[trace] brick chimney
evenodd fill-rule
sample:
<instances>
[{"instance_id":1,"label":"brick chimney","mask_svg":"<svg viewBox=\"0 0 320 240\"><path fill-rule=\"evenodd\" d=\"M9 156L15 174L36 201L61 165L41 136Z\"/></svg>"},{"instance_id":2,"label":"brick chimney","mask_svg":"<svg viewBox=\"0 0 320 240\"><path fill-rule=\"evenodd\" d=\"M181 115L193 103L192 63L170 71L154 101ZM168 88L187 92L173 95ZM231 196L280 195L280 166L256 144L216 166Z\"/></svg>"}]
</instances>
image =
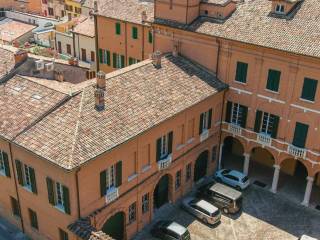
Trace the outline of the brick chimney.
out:
<instances>
[{"instance_id":1,"label":"brick chimney","mask_svg":"<svg viewBox=\"0 0 320 240\"><path fill-rule=\"evenodd\" d=\"M142 23L143 23L147 21L147 15L146 11L142 11L141 16Z\"/></svg>"},{"instance_id":2,"label":"brick chimney","mask_svg":"<svg viewBox=\"0 0 320 240\"><path fill-rule=\"evenodd\" d=\"M95 107L97 111L102 111L105 107L105 101L104 96L106 87L106 83L105 74L103 71L99 71L97 74L97 81L96 88L94 93L95 99Z\"/></svg>"},{"instance_id":3,"label":"brick chimney","mask_svg":"<svg viewBox=\"0 0 320 240\"><path fill-rule=\"evenodd\" d=\"M174 42L173 47L172 55L175 57L177 57L179 54L179 42Z\"/></svg>"},{"instance_id":4,"label":"brick chimney","mask_svg":"<svg viewBox=\"0 0 320 240\"><path fill-rule=\"evenodd\" d=\"M98 11L98 2L96 1L94 1L94 13L97 13Z\"/></svg>"},{"instance_id":5,"label":"brick chimney","mask_svg":"<svg viewBox=\"0 0 320 240\"><path fill-rule=\"evenodd\" d=\"M153 65L157 68L161 68L161 53L158 49L157 51L153 53L152 57Z\"/></svg>"},{"instance_id":6,"label":"brick chimney","mask_svg":"<svg viewBox=\"0 0 320 240\"><path fill-rule=\"evenodd\" d=\"M19 50L15 53L14 54L15 65L17 65L22 63L28 58L28 54L27 51L21 50Z\"/></svg>"},{"instance_id":7,"label":"brick chimney","mask_svg":"<svg viewBox=\"0 0 320 240\"><path fill-rule=\"evenodd\" d=\"M64 81L64 76L62 72L63 71L55 71L54 73L54 77L57 81L62 82Z\"/></svg>"},{"instance_id":8,"label":"brick chimney","mask_svg":"<svg viewBox=\"0 0 320 240\"><path fill-rule=\"evenodd\" d=\"M106 86L106 84L105 73L103 71L99 71L97 74L97 78L96 76L97 82L97 88L105 90Z\"/></svg>"}]
</instances>

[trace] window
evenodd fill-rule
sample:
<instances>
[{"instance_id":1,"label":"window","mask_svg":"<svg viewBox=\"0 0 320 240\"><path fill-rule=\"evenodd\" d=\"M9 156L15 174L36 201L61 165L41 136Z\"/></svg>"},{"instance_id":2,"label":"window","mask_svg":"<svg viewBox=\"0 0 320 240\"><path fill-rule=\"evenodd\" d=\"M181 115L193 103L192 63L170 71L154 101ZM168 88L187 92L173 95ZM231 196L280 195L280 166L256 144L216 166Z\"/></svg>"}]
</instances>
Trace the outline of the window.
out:
<instances>
[{"instance_id":1,"label":"window","mask_svg":"<svg viewBox=\"0 0 320 240\"><path fill-rule=\"evenodd\" d=\"M38 229L38 223L37 216L36 212L30 209L28 209L30 222L32 228L37 229Z\"/></svg>"},{"instance_id":2,"label":"window","mask_svg":"<svg viewBox=\"0 0 320 240\"><path fill-rule=\"evenodd\" d=\"M195 119L193 118L194 119L190 119L188 122L188 139L192 139L194 137L195 133L194 129L195 127Z\"/></svg>"},{"instance_id":3,"label":"window","mask_svg":"<svg viewBox=\"0 0 320 240\"><path fill-rule=\"evenodd\" d=\"M278 92L279 88L279 85L281 73L280 71L270 69L268 75L267 84L266 88L269 90L276 92Z\"/></svg>"},{"instance_id":4,"label":"window","mask_svg":"<svg viewBox=\"0 0 320 240\"><path fill-rule=\"evenodd\" d=\"M172 131L167 134L162 136L161 138L157 139L157 161L159 161L166 158L168 155L172 153L173 136L173 132Z\"/></svg>"},{"instance_id":5,"label":"window","mask_svg":"<svg viewBox=\"0 0 320 240\"><path fill-rule=\"evenodd\" d=\"M69 238L68 239L68 234L64 231L61 229L59 229L59 237L60 239L58 240L68 240Z\"/></svg>"},{"instance_id":6,"label":"window","mask_svg":"<svg viewBox=\"0 0 320 240\"><path fill-rule=\"evenodd\" d=\"M112 188L119 187L122 183L122 161L120 161L113 165L112 165L108 168L100 173L100 183L101 197L105 196L109 190L114 189Z\"/></svg>"},{"instance_id":7,"label":"window","mask_svg":"<svg viewBox=\"0 0 320 240\"><path fill-rule=\"evenodd\" d=\"M254 127L254 131L258 133L263 133L272 137L272 138L276 138L277 136L278 127L280 118L278 116L265 112L263 112L259 110L257 110L256 115L255 123Z\"/></svg>"},{"instance_id":8,"label":"window","mask_svg":"<svg viewBox=\"0 0 320 240\"><path fill-rule=\"evenodd\" d=\"M134 39L138 39L138 28L136 27L132 27L132 38Z\"/></svg>"},{"instance_id":9,"label":"window","mask_svg":"<svg viewBox=\"0 0 320 240\"><path fill-rule=\"evenodd\" d=\"M95 55L94 51L91 51L91 62L95 62Z\"/></svg>"},{"instance_id":10,"label":"window","mask_svg":"<svg viewBox=\"0 0 320 240\"><path fill-rule=\"evenodd\" d=\"M310 101L314 101L315 99L316 92L317 88L317 85L318 81L313 79L307 78L305 78L304 81L301 97L303 99Z\"/></svg>"},{"instance_id":11,"label":"window","mask_svg":"<svg viewBox=\"0 0 320 240\"><path fill-rule=\"evenodd\" d=\"M87 60L86 57L86 49L81 48L81 57L82 61L86 61Z\"/></svg>"},{"instance_id":12,"label":"window","mask_svg":"<svg viewBox=\"0 0 320 240\"><path fill-rule=\"evenodd\" d=\"M143 214L149 211L149 193L146 193L146 194L142 196L142 212Z\"/></svg>"},{"instance_id":13,"label":"window","mask_svg":"<svg viewBox=\"0 0 320 240\"><path fill-rule=\"evenodd\" d=\"M22 186L31 191L34 193L37 193L37 188L36 183L35 172L33 168L27 165L22 163L20 160L16 160L16 168L18 179L18 183Z\"/></svg>"},{"instance_id":14,"label":"window","mask_svg":"<svg viewBox=\"0 0 320 240\"><path fill-rule=\"evenodd\" d=\"M212 162L216 161L217 157L217 146L213 146L212 151L212 155L211 160Z\"/></svg>"},{"instance_id":15,"label":"window","mask_svg":"<svg viewBox=\"0 0 320 240\"><path fill-rule=\"evenodd\" d=\"M129 65L135 64L139 62L141 61L134 58L129 57Z\"/></svg>"},{"instance_id":16,"label":"window","mask_svg":"<svg viewBox=\"0 0 320 240\"><path fill-rule=\"evenodd\" d=\"M275 12L278 13L283 14L284 12L284 5L280 4L277 4L276 7Z\"/></svg>"},{"instance_id":17,"label":"window","mask_svg":"<svg viewBox=\"0 0 320 240\"><path fill-rule=\"evenodd\" d=\"M58 41L58 52L61 53L62 53L62 45L60 41Z\"/></svg>"},{"instance_id":18,"label":"window","mask_svg":"<svg viewBox=\"0 0 320 240\"><path fill-rule=\"evenodd\" d=\"M69 189L63 185L59 182L54 182L51 178L47 177L46 182L47 180L47 186L49 203L65 213L70 214L70 206L69 193Z\"/></svg>"},{"instance_id":19,"label":"window","mask_svg":"<svg viewBox=\"0 0 320 240\"><path fill-rule=\"evenodd\" d=\"M120 23L116 23L115 26L116 31L116 35L120 35L121 33L121 27Z\"/></svg>"},{"instance_id":20,"label":"window","mask_svg":"<svg viewBox=\"0 0 320 240\"><path fill-rule=\"evenodd\" d=\"M181 170L180 170L176 172L175 185L175 189L178 190L180 188L181 184Z\"/></svg>"},{"instance_id":21,"label":"window","mask_svg":"<svg viewBox=\"0 0 320 240\"><path fill-rule=\"evenodd\" d=\"M66 45L67 49L67 53L71 55L71 45L69 44Z\"/></svg>"},{"instance_id":22,"label":"window","mask_svg":"<svg viewBox=\"0 0 320 240\"><path fill-rule=\"evenodd\" d=\"M9 177L11 176L10 171L8 156L6 152L2 151L0 151L0 175L3 175Z\"/></svg>"},{"instance_id":23,"label":"window","mask_svg":"<svg viewBox=\"0 0 320 240\"><path fill-rule=\"evenodd\" d=\"M125 66L125 60L124 56L116 53L113 53L113 68L120 69L120 68L124 68Z\"/></svg>"},{"instance_id":24,"label":"window","mask_svg":"<svg viewBox=\"0 0 320 240\"><path fill-rule=\"evenodd\" d=\"M246 83L247 79L247 74L248 64L246 63L241 62L237 62L236 74L235 81L239 82Z\"/></svg>"},{"instance_id":25,"label":"window","mask_svg":"<svg viewBox=\"0 0 320 240\"><path fill-rule=\"evenodd\" d=\"M136 219L136 202L132 203L129 207L129 224L135 221Z\"/></svg>"},{"instance_id":26,"label":"window","mask_svg":"<svg viewBox=\"0 0 320 240\"><path fill-rule=\"evenodd\" d=\"M108 64L106 65L110 66L110 51L101 49L99 49L99 63ZM94 52L91 53L91 54L93 53L94 56Z\"/></svg>"},{"instance_id":27,"label":"window","mask_svg":"<svg viewBox=\"0 0 320 240\"><path fill-rule=\"evenodd\" d=\"M226 118L226 122L232 123L236 125L238 125L244 128L245 128L246 124L247 114L248 108L245 106L241 105L237 103L233 103L228 101L227 103Z\"/></svg>"},{"instance_id":28,"label":"window","mask_svg":"<svg viewBox=\"0 0 320 240\"><path fill-rule=\"evenodd\" d=\"M13 215L20 218L21 216L19 203L18 202L15 198L11 197L10 196L11 201L12 211Z\"/></svg>"},{"instance_id":29,"label":"window","mask_svg":"<svg viewBox=\"0 0 320 240\"><path fill-rule=\"evenodd\" d=\"M153 42L153 36L152 31L149 31L148 34L148 42L151 43Z\"/></svg>"},{"instance_id":30,"label":"window","mask_svg":"<svg viewBox=\"0 0 320 240\"><path fill-rule=\"evenodd\" d=\"M81 8L75 7L75 12L79 14L81 14Z\"/></svg>"},{"instance_id":31,"label":"window","mask_svg":"<svg viewBox=\"0 0 320 240\"><path fill-rule=\"evenodd\" d=\"M298 122L296 122L295 133L294 131L294 136L292 144L297 147L302 148L306 147L305 146L306 141L307 137L308 131L309 126L305 124Z\"/></svg>"},{"instance_id":32,"label":"window","mask_svg":"<svg viewBox=\"0 0 320 240\"><path fill-rule=\"evenodd\" d=\"M42 2L43 4L47 4L47 0L42 0Z\"/></svg>"},{"instance_id":33,"label":"window","mask_svg":"<svg viewBox=\"0 0 320 240\"><path fill-rule=\"evenodd\" d=\"M48 10L48 14L52 16L54 15L54 13L53 8L50 8L49 6Z\"/></svg>"},{"instance_id":34,"label":"window","mask_svg":"<svg viewBox=\"0 0 320 240\"><path fill-rule=\"evenodd\" d=\"M203 132L211 128L212 111L212 109L211 109L208 111L200 114L199 131L199 136Z\"/></svg>"},{"instance_id":35,"label":"window","mask_svg":"<svg viewBox=\"0 0 320 240\"><path fill-rule=\"evenodd\" d=\"M192 166L190 162L188 165L187 163L186 170L186 181L188 181L192 178L191 177Z\"/></svg>"}]
</instances>

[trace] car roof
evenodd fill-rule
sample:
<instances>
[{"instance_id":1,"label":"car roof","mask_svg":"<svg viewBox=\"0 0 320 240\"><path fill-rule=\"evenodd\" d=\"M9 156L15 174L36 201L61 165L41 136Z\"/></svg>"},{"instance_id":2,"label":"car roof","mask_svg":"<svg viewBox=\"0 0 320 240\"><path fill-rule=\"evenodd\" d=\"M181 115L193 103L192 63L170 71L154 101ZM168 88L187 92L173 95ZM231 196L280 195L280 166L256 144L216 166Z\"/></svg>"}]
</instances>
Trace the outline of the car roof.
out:
<instances>
[{"instance_id":1,"label":"car roof","mask_svg":"<svg viewBox=\"0 0 320 240\"><path fill-rule=\"evenodd\" d=\"M179 235L180 236L184 234L187 230L185 227L175 222L171 222L166 228L171 231Z\"/></svg>"},{"instance_id":2,"label":"car roof","mask_svg":"<svg viewBox=\"0 0 320 240\"><path fill-rule=\"evenodd\" d=\"M300 240L317 240L317 239L306 235L302 235L300 238Z\"/></svg>"},{"instance_id":3,"label":"car roof","mask_svg":"<svg viewBox=\"0 0 320 240\"><path fill-rule=\"evenodd\" d=\"M241 179L244 177L246 176L244 174L240 172L235 170L232 170L227 174L240 178Z\"/></svg>"},{"instance_id":4,"label":"car roof","mask_svg":"<svg viewBox=\"0 0 320 240\"><path fill-rule=\"evenodd\" d=\"M235 200L241 197L242 195L242 193L232 188L222 184L218 183L213 183L215 184L211 185L210 190L226 196L234 200Z\"/></svg>"},{"instance_id":5,"label":"car roof","mask_svg":"<svg viewBox=\"0 0 320 240\"><path fill-rule=\"evenodd\" d=\"M208 202L204 200L200 200L198 201L194 204L201 208L211 213L213 213L217 211L218 209L218 208Z\"/></svg>"}]
</instances>

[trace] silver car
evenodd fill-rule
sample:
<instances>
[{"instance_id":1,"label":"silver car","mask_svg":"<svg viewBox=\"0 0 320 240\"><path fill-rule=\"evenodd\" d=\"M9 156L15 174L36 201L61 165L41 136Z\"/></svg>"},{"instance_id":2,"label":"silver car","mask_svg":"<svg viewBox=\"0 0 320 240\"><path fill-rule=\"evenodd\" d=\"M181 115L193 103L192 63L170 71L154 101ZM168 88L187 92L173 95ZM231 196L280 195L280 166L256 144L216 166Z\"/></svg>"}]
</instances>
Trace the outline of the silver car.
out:
<instances>
[{"instance_id":1,"label":"silver car","mask_svg":"<svg viewBox=\"0 0 320 240\"><path fill-rule=\"evenodd\" d=\"M196 217L202 220L204 223L213 225L219 222L221 218L221 213L219 209L210 203L202 199L192 198L193 197L188 197L183 200L182 205L183 208Z\"/></svg>"}]
</instances>

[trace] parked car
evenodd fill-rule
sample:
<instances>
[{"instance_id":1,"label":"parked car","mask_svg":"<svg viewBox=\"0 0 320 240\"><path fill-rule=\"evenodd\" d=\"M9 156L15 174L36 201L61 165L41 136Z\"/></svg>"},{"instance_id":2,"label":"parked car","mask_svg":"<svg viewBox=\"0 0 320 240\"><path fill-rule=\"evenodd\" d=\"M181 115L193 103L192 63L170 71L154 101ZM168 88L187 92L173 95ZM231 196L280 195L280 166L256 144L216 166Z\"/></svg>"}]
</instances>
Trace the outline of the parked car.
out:
<instances>
[{"instance_id":1,"label":"parked car","mask_svg":"<svg viewBox=\"0 0 320 240\"><path fill-rule=\"evenodd\" d=\"M315 238L311 237L307 235L304 235L304 234L298 239L301 240L318 240Z\"/></svg>"},{"instance_id":2,"label":"parked car","mask_svg":"<svg viewBox=\"0 0 320 240\"><path fill-rule=\"evenodd\" d=\"M184 199L182 203L182 207L191 214L200 219L201 219L204 223L213 225L219 222L220 222L221 217L221 213L219 209L210 203L202 199L192 198L193 197L188 197Z\"/></svg>"},{"instance_id":3,"label":"parked car","mask_svg":"<svg viewBox=\"0 0 320 240\"><path fill-rule=\"evenodd\" d=\"M212 181L198 188L197 193L197 197L205 200L216 206L222 210L225 214L234 213L236 213L240 211L242 207L242 193L230 187L223 184Z\"/></svg>"},{"instance_id":4,"label":"parked car","mask_svg":"<svg viewBox=\"0 0 320 240\"><path fill-rule=\"evenodd\" d=\"M217 182L221 182L236 188L236 189L240 191L245 189L249 186L250 182L248 177L244 174L241 172L235 170L225 169L221 169L215 173L215 177L217 181Z\"/></svg>"},{"instance_id":5,"label":"parked car","mask_svg":"<svg viewBox=\"0 0 320 240\"><path fill-rule=\"evenodd\" d=\"M158 238L162 240L190 240L191 238L188 229L181 225L175 222L171 221L158 221L153 227L151 231L152 236Z\"/></svg>"}]
</instances>

